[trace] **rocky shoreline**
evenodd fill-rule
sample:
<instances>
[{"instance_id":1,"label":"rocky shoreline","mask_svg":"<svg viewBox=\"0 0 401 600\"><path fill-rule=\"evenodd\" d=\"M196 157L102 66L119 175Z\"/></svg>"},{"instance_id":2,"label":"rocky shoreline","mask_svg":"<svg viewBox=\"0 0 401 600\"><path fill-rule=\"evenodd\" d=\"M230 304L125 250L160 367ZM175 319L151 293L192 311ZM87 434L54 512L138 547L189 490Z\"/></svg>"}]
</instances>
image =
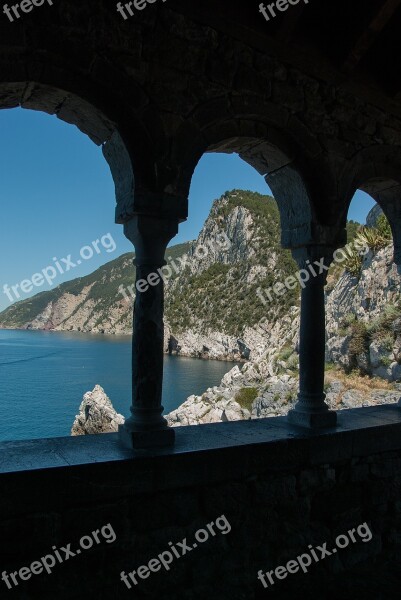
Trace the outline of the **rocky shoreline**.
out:
<instances>
[{"instance_id":1,"label":"rocky shoreline","mask_svg":"<svg viewBox=\"0 0 401 600\"><path fill-rule=\"evenodd\" d=\"M293 408L297 400L298 380L287 374L270 376L264 383L259 383L235 366L232 370L225 375L219 385L208 389L200 396L191 395L180 407L165 416L169 425L173 427L203 424L284 416ZM354 378L346 381L340 373L332 373L326 384L326 400L331 410L342 410L376 405L401 403L401 382L388 387L379 381L374 382L361 378ZM124 417L115 411L110 400L103 389L97 385L93 391L85 394L71 431L72 436L112 432L116 432L120 424L124 423Z\"/></svg>"}]
</instances>

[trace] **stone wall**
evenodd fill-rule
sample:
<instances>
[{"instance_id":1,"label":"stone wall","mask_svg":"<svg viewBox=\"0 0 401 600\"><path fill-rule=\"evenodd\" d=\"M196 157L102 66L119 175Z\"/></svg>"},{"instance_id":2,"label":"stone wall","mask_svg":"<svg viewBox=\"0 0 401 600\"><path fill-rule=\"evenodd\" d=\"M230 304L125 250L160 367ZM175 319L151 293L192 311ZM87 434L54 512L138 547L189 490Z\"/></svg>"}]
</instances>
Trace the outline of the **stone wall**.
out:
<instances>
[{"instance_id":1,"label":"stone wall","mask_svg":"<svg viewBox=\"0 0 401 600\"><path fill-rule=\"evenodd\" d=\"M2 22L0 26L4 47L0 61L0 108L24 107L48 112L76 125L97 144L102 144L116 183L117 221L124 222L136 212L183 219L187 217L190 182L199 159L208 150L238 153L262 174L270 173L268 180L280 205L283 227L283 242L290 247L317 240L327 244L339 242L349 203L357 187L367 186L372 179L381 179L381 191L390 188L389 180L399 185L401 120L393 103L388 104L381 95L375 97L366 86L361 89L340 84L341 79L328 69L315 66L300 67L298 49L276 44L273 49L255 36L240 39L226 18L217 26L213 8L204 23L199 21L198 8L205 2L195 1L185 9L175 0L156 4L129 21L122 21L114 4L102 0L81 4L61 0L40 13L40 20L22 19L15 23ZM395 229L400 230L399 214L385 205L391 202L383 196L382 203ZM258 13L245 4L242 8L245 17ZM230 15L232 2L224 0L224 11Z\"/></svg>"},{"instance_id":2,"label":"stone wall","mask_svg":"<svg viewBox=\"0 0 401 600\"><path fill-rule=\"evenodd\" d=\"M336 432L309 433L289 427L284 418L200 426L178 429L175 450L133 453L120 448L116 434L2 444L2 458L0 479L1 569L11 573L70 543L75 550L81 537L110 523L118 539L113 543L101 543L55 567L51 575L36 575L9 591L1 580L2 598L54 600L152 598L160 600L289 598L292 594L307 598L371 598L376 600L399 598L401 529L401 409L393 405L341 412ZM358 542L312 566L307 574L292 574L265 590L257 577L258 570L271 571L324 542L333 549L335 537L366 522L374 536L370 542ZM119 575L136 569L183 539L192 545L195 533L224 514L232 529L227 535L220 533L173 562L168 572L162 569L128 590Z\"/></svg>"}]
</instances>

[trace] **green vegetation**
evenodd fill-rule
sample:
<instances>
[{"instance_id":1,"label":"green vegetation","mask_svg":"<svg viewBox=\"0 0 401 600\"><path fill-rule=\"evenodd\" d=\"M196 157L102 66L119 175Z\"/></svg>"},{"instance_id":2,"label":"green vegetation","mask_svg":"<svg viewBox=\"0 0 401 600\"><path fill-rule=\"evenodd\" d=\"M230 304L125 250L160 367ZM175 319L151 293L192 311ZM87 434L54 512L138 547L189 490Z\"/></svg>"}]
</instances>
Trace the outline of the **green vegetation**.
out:
<instances>
[{"instance_id":1,"label":"green vegetation","mask_svg":"<svg viewBox=\"0 0 401 600\"><path fill-rule=\"evenodd\" d=\"M368 330L370 336L372 340L380 341L380 343L389 346L389 341L391 338L394 342L394 333L392 328L394 321L401 317L401 308L399 304L389 304L384 309L383 313L369 323Z\"/></svg>"},{"instance_id":2,"label":"green vegetation","mask_svg":"<svg viewBox=\"0 0 401 600\"><path fill-rule=\"evenodd\" d=\"M277 356L277 360L280 361L284 362L288 360L293 353L294 351L293 347L289 345L285 345L281 350Z\"/></svg>"},{"instance_id":3,"label":"green vegetation","mask_svg":"<svg viewBox=\"0 0 401 600\"><path fill-rule=\"evenodd\" d=\"M258 389L251 387L247 388L241 388L237 393L235 397L235 401L244 409L248 410L250 413L252 410L252 406L254 401L258 395Z\"/></svg>"},{"instance_id":4,"label":"green vegetation","mask_svg":"<svg viewBox=\"0 0 401 600\"><path fill-rule=\"evenodd\" d=\"M287 362L287 368L292 371L298 371L299 369L299 359L298 355L294 353L289 358Z\"/></svg>"},{"instance_id":5,"label":"green vegetation","mask_svg":"<svg viewBox=\"0 0 401 600\"><path fill-rule=\"evenodd\" d=\"M384 214L380 214L376 222L376 227L379 234L380 235L390 243L392 239L392 233L391 229L390 224L387 218Z\"/></svg>"},{"instance_id":6,"label":"green vegetation","mask_svg":"<svg viewBox=\"0 0 401 600\"><path fill-rule=\"evenodd\" d=\"M288 392L285 397L285 402L287 403L291 403L296 398L296 394L292 393L293 392Z\"/></svg>"},{"instance_id":7,"label":"green vegetation","mask_svg":"<svg viewBox=\"0 0 401 600\"><path fill-rule=\"evenodd\" d=\"M372 342L376 342L381 349L389 353L393 351L396 335L394 328L394 322L401 317L401 306L398 304L388 304L380 315L368 323L358 321L356 316L351 314L346 316L340 324L339 335L349 336L349 357L352 368L356 369L357 361L357 356L368 355L369 347ZM393 360L390 356L381 357L381 363L386 366L389 366Z\"/></svg>"},{"instance_id":8,"label":"green vegetation","mask_svg":"<svg viewBox=\"0 0 401 600\"><path fill-rule=\"evenodd\" d=\"M221 262L215 263L199 274L181 277L182 284L166 302L166 316L173 329L178 334L188 328L197 326L200 320L212 329L226 332L230 335L241 337L245 327L255 325L264 317L276 320L285 314L290 307L299 303L299 289L288 291L279 297L272 292L272 300L264 306L257 294L258 289L268 290L298 270L289 251L282 249L280 245L280 218L277 205L272 197L248 191L232 190L215 202L211 212L211 217L219 226L221 230L226 230L230 218L236 210L245 209L252 218L252 224L247 249L251 258L241 259L241 252L237 252L238 257L235 263L228 264ZM261 270L273 257L272 266L250 281L249 275L252 270Z\"/></svg>"},{"instance_id":9,"label":"green vegetation","mask_svg":"<svg viewBox=\"0 0 401 600\"><path fill-rule=\"evenodd\" d=\"M368 352L369 348L369 335L367 327L365 323L359 321L355 321L351 326L351 337L349 345L349 353L350 357L356 358L358 356Z\"/></svg>"},{"instance_id":10,"label":"green vegetation","mask_svg":"<svg viewBox=\"0 0 401 600\"><path fill-rule=\"evenodd\" d=\"M362 225L355 221L351 220L349 221L348 221L346 226L347 234L347 243L352 243L356 237Z\"/></svg>"},{"instance_id":11,"label":"green vegetation","mask_svg":"<svg viewBox=\"0 0 401 600\"><path fill-rule=\"evenodd\" d=\"M354 249L351 252L344 263L345 270L352 276L359 278L361 274L363 259L362 255Z\"/></svg>"},{"instance_id":12,"label":"green vegetation","mask_svg":"<svg viewBox=\"0 0 401 600\"><path fill-rule=\"evenodd\" d=\"M364 227L358 235L358 239L366 246L375 253L381 249L387 246L391 241L391 237L386 237L379 229L375 228Z\"/></svg>"},{"instance_id":13,"label":"green vegetation","mask_svg":"<svg viewBox=\"0 0 401 600\"><path fill-rule=\"evenodd\" d=\"M112 307L116 304L125 302L123 297L119 291L120 286L124 287L129 295L128 288L135 283L135 268L133 264L134 253L127 253L107 263L87 276L71 280L60 285L52 290L40 293L30 298L18 302L8 308L0 314L0 321L3 327L20 327L32 321L43 312L50 302L55 302L66 293L78 297L85 288L91 288L88 295L83 301L92 299L96 305L96 312L99 316L96 324L100 325L107 320ZM166 256L175 259L189 250L191 244L187 243L174 246L167 250ZM82 302L75 309L73 314L77 313Z\"/></svg>"},{"instance_id":14,"label":"green vegetation","mask_svg":"<svg viewBox=\"0 0 401 600\"><path fill-rule=\"evenodd\" d=\"M355 228L353 221L350 230L350 237L352 237L352 242L357 242L358 248L367 247L374 253L378 253L377 252L392 242L392 235L390 225L384 214L382 214L377 218L376 227L363 227ZM344 264L346 271L355 277L360 277L363 261L363 256L354 245L348 252L348 257Z\"/></svg>"}]
</instances>

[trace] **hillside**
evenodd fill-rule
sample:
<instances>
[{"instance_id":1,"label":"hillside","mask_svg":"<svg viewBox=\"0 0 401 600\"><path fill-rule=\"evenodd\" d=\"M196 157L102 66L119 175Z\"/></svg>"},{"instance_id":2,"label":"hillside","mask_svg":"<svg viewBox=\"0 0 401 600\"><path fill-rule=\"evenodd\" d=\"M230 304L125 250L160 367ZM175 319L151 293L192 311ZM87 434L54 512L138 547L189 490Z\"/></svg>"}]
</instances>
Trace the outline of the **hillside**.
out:
<instances>
[{"instance_id":1,"label":"hillside","mask_svg":"<svg viewBox=\"0 0 401 600\"><path fill-rule=\"evenodd\" d=\"M170 352L188 356L226 360L250 360L245 370L249 379L275 375L279 373L296 374L298 366L297 346L298 342L300 286L280 296L274 296L272 301L263 303L258 293L259 288L265 290L296 273L297 267L289 251L281 249L279 211L273 198L249 191L233 190L215 201L208 217L196 241L170 247L166 254L165 346ZM362 374L375 375L391 381L400 378L401 344L399 324L401 278L391 261L391 236L386 218L376 215L377 226L363 229L355 222L348 222L348 243L362 237L369 252L362 258L357 251L351 252L344 263L332 265L328 277L327 294L327 361L339 364L345 371L359 370ZM17 303L0 314L0 327L112 333L131 333L133 297L121 294L121 286L128 292L135 280L135 269L132 263L133 254L125 254L100 268L90 275L65 283L52 290Z\"/></svg>"},{"instance_id":2,"label":"hillside","mask_svg":"<svg viewBox=\"0 0 401 600\"><path fill-rule=\"evenodd\" d=\"M166 283L166 345L170 338L174 340L173 349L185 355L225 359L238 359L241 355L245 357L260 344L260 338L249 331L266 314L273 323L286 314L291 306L297 305L299 293L296 289L266 309L256 295L257 287L270 287L278 278L285 277L297 270L289 252L281 248L279 241L280 220L277 206L273 198L248 191L235 190L225 194L214 203L210 214L195 242L171 247L167 251L168 264L180 257L185 256L178 274L172 268L172 275ZM127 302L119 291L120 285L127 289L134 282L135 272L132 262L133 254L126 254L100 268L90 275L63 284L54 289L17 303L0 314L0 327L112 333L131 333L132 301Z\"/></svg>"},{"instance_id":3,"label":"hillside","mask_svg":"<svg viewBox=\"0 0 401 600\"><path fill-rule=\"evenodd\" d=\"M188 266L172 286L166 308L166 316L172 330L178 334L191 329L203 331L208 329L219 330L232 337L242 337L246 328L254 326L266 314L271 320L276 320L288 312L289 307L298 303L298 292L294 290L276 303L266 309L257 296L258 287L267 288L296 271L296 266L289 251L282 249L280 245L280 221L278 208L274 198L253 192L234 190L215 201L208 218L197 240L190 250ZM201 247L206 247L209 251L203 259L199 259Z\"/></svg>"},{"instance_id":4,"label":"hillside","mask_svg":"<svg viewBox=\"0 0 401 600\"><path fill-rule=\"evenodd\" d=\"M122 285L126 290L135 280L135 269L133 262L134 253L127 253L101 267L88 276L78 278L62 284L52 290L40 293L28 299L15 303L0 314L0 328L62 330L104 333L127 333L131 332L132 316L132 303L127 303L119 290ZM168 256L175 259L188 251L190 243L176 245L168 249Z\"/></svg>"},{"instance_id":5,"label":"hillside","mask_svg":"<svg viewBox=\"0 0 401 600\"><path fill-rule=\"evenodd\" d=\"M373 227L365 232L369 241L368 251L363 258L353 255L341 269L336 265L331 271L326 296L327 317L326 368L325 390L327 403L334 410L401 402L401 269L393 265L393 244L380 234L380 228ZM299 370L298 343L299 317L296 309L291 309L290 314L270 328L259 353L255 353L241 369L236 366L224 376L220 384L207 390L200 396L191 395L179 408L168 415L169 425L176 426L285 415L295 404L297 399Z\"/></svg>"}]
</instances>

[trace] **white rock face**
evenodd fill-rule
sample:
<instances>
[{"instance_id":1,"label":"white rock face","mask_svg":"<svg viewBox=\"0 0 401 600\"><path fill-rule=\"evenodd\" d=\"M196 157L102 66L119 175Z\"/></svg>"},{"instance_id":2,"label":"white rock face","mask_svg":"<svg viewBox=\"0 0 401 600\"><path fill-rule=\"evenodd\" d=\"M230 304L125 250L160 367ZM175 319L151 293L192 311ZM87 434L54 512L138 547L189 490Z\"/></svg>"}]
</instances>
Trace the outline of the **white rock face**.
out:
<instances>
[{"instance_id":1,"label":"white rock face","mask_svg":"<svg viewBox=\"0 0 401 600\"><path fill-rule=\"evenodd\" d=\"M178 341L180 349L178 355L199 358L205 358L232 361L240 359L240 352L236 338L226 335L223 333L210 330L200 332L192 329L188 329L180 335ZM171 334L170 326L166 323L164 336L165 342L166 347Z\"/></svg>"},{"instance_id":2,"label":"white rock face","mask_svg":"<svg viewBox=\"0 0 401 600\"><path fill-rule=\"evenodd\" d=\"M362 274L359 280L346 273L341 277L327 298L327 329L330 336L335 333L341 319L350 314L355 314L361 321L368 322L381 314L385 306L390 303L394 303L401 298L401 275L393 261L394 246L390 245L374 254L370 251L364 258Z\"/></svg>"},{"instance_id":3,"label":"white rock face","mask_svg":"<svg viewBox=\"0 0 401 600\"><path fill-rule=\"evenodd\" d=\"M76 417L71 432L72 436L91 434L109 433L118 431L118 426L126 421L123 416L115 411L110 400L103 389L100 385L96 385L94 389L86 393L80 406L79 413Z\"/></svg>"},{"instance_id":4,"label":"white rock face","mask_svg":"<svg viewBox=\"0 0 401 600\"><path fill-rule=\"evenodd\" d=\"M176 410L171 412L166 418L170 426L180 426L218 422L224 422L250 419L251 415L249 411L241 407L234 399L235 392L235 388L227 394L220 388L210 388L201 396L192 395Z\"/></svg>"},{"instance_id":5,"label":"white rock face","mask_svg":"<svg viewBox=\"0 0 401 600\"><path fill-rule=\"evenodd\" d=\"M386 379L390 382L401 380L401 319L395 320L392 331L388 332L387 338L383 343L382 339L370 341L365 353L356 357L356 364L352 364L349 353L351 339L349 331L344 330L342 324L354 316L359 322L368 326L383 316L387 307L398 304L401 299L401 270L393 262L393 246L389 245L375 254L371 251L365 256L361 275L359 279L348 274L344 273L327 297L326 310L326 330L327 334L326 349L326 357L328 362L336 363L347 369L358 367L370 375Z\"/></svg>"},{"instance_id":6,"label":"white rock face","mask_svg":"<svg viewBox=\"0 0 401 600\"><path fill-rule=\"evenodd\" d=\"M260 328L250 328L245 332L244 341L252 351L251 360L240 368L236 366L224 376L219 386L209 389L201 396L192 396L181 406L166 417L171 425L189 425L209 422L285 415L295 403L298 389L298 375L296 366L299 329L299 309L292 307L287 317L281 319L273 325L269 323ZM366 256L360 281L344 273L327 298L327 331L326 354L328 360L344 368L349 368L349 354L350 336L343 333L339 323L351 314L357 316L358 320L367 324L383 314L386 305L395 303L401 299L401 275L392 261L394 247L388 246L375 255L371 252ZM357 362L360 368L374 376L392 382L401 382L401 318L393 323L394 341L392 349L375 341L371 342L365 354L358 355ZM396 402L400 399L401 383L395 383L394 390L380 389L371 379L371 389L366 391L351 388L340 381L333 380L326 389L328 405L334 410ZM240 389L254 387L258 394L252 406L252 412L242 409L234 399ZM291 356L282 359L281 354L284 348ZM388 365L382 363L384 356L391 360ZM294 364L289 368L291 359Z\"/></svg>"}]
</instances>

